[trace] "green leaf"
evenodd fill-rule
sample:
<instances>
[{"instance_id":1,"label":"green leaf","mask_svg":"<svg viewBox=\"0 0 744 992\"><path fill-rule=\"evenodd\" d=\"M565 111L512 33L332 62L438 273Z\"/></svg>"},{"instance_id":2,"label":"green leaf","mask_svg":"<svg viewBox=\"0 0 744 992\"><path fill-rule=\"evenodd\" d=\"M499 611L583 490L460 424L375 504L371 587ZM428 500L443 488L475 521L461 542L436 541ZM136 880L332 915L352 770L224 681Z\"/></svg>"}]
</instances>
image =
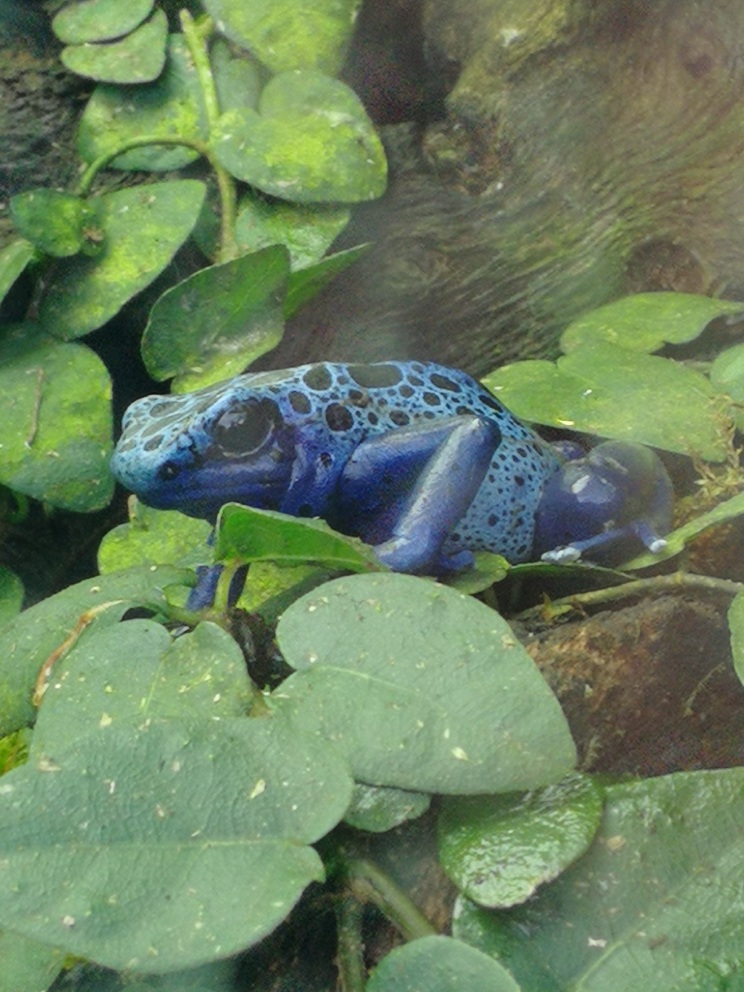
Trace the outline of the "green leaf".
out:
<instances>
[{"instance_id":1,"label":"green leaf","mask_svg":"<svg viewBox=\"0 0 744 992\"><path fill-rule=\"evenodd\" d=\"M464 902L455 910L454 934L496 958L511 971L523 988L551 992L637 992L648 989L657 992L710 992L733 987L729 982L740 974L744 951L744 846L741 839L744 828L744 768L686 773L609 786L602 826L589 852L524 906L506 913L493 913Z\"/></svg>"},{"instance_id":2,"label":"green leaf","mask_svg":"<svg viewBox=\"0 0 744 992\"><path fill-rule=\"evenodd\" d=\"M272 720L225 719L110 725L87 737L83 748L76 740L3 776L0 800L0 923L28 937L39 939L111 968L164 973L229 956L263 938L286 916L307 884L323 877L322 862L309 845L329 831L344 813L352 785L344 764L324 742L289 737Z\"/></svg>"},{"instance_id":3,"label":"green leaf","mask_svg":"<svg viewBox=\"0 0 744 992\"><path fill-rule=\"evenodd\" d=\"M635 570L653 566L678 554L696 538L708 530L734 519L744 514L744 492L737 495L717 505L710 510L693 519L665 536L666 545L661 551L654 553L644 553L622 564L623 570Z\"/></svg>"},{"instance_id":4,"label":"green leaf","mask_svg":"<svg viewBox=\"0 0 744 992\"><path fill-rule=\"evenodd\" d=\"M210 52L211 67L217 92L219 108L223 111L247 107L256 108L259 100L261 87L261 68L246 52L237 57L233 56L230 45L218 38L211 47Z\"/></svg>"},{"instance_id":5,"label":"green leaf","mask_svg":"<svg viewBox=\"0 0 744 992\"><path fill-rule=\"evenodd\" d=\"M681 345L697 338L712 320L726 314L740 314L744 312L744 303L715 299L701 295L667 292L657 292L628 296L591 311L569 325L561 336L561 349L567 353L602 340L634 351L651 352L658 350L666 343Z\"/></svg>"},{"instance_id":6,"label":"green leaf","mask_svg":"<svg viewBox=\"0 0 744 992\"><path fill-rule=\"evenodd\" d=\"M426 792L462 794L532 788L560 779L574 766L575 750L562 710L529 656L515 639L508 625L492 610L474 600L422 578L391 574L350 576L326 584L294 603L278 622L277 640L286 660L297 671L277 689L274 704L278 713L297 729L328 738L346 754L358 781Z\"/></svg>"},{"instance_id":7,"label":"green leaf","mask_svg":"<svg viewBox=\"0 0 744 992\"><path fill-rule=\"evenodd\" d=\"M475 560L474 567L470 568L447 577L446 584L460 592L469 595L474 595L488 589L494 584L501 581L512 571L509 562L500 555L489 552L476 552L474 556Z\"/></svg>"},{"instance_id":8,"label":"green leaf","mask_svg":"<svg viewBox=\"0 0 744 992\"><path fill-rule=\"evenodd\" d=\"M177 392L203 387L241 373L247 365L277 345L283 333L283 302L289 270L288 254L283 246L275 245L261 251L200 270L163 294L153 307L142 340L142 353L149 374L158 381L178 375Z\"/></svg>"},{"instance_id":9,"label":"green leaf","mask_svg":"<svg viewBox=\"0 0 744 992\"><path fill-rule=\"evenodd\" d=\"M358 539L339 534L321 519L302 519L275 511L257 509L230 502L223 506L218 517L215 538L215 561L240 561L246 563L266 561L288 566L312 563L340 571L366 571L383 569L371 548Z\"/></svg>"},{"instance_id":10,"label":"green leaf","mask_svg":"<svg viewBox=\"0 0 744 992\"><path fill-rule=\"evenodd\" d=\"M289 251L292 268L298 269L318 261L348 222L350 214L348 209L337 207L320 207L297 205L284 202L270 202L250 193L241 200L235 231L237 240L242 249L252 252L273 244L284 244Z\"/></svg>"},{"instance_id":11,"label":"green leaf","mask_svg":"<svg viewBox=\"0 0 744 992\"><path fill-rule=\"evenodd\" d=\"M744 412L741 408L744 404L744 344L739 344L725 350L716 357L710 369L710 379L713 386L730 397L739 408L735 413L736 424L739 430L744 429Z\"/></svg>"},{"instance_id":12,"label":"green leaf","mask_svg":"<svg viewBox=\"0 0 744 992\"><path fill-rule=\"evenodd\" d=\"M341 69L361 0L254 0L249 5L242 0L203 0L205 8L227 37L252 53L274 73L290 69L315 68L334 76Z\"/></svg>"},{"instance_id":13,"label":"green leaf","mask_svg":"<svg viewBox=\"0 0 744 992\"><path fill-rule=\"evenodd\" d=\"M130 518L128 523L115 527L104 536L98 551L98 568L101 573L106 574L117 570L145 564L172 564L182 567L194 567L198 565L211 563L212 553L206 544L213 529L207 521L185 516L177 511L161 511L153 509L139 502L135 496L129 499Z\"/></svg>"},{"instance_id":14,"label":"green leaf","mask_svg":"<svg viewBox=\"0 0 744 992\"><path fill-rule=\"evenodd\" d=\"M205 193L204 184L194 180L177 180L121 189L90 200L94 221L104 234L103 250L94 258L77 257L59 262L40 306L39 318L49 332L63 339L77 338L101 326L117 313L125 303L154 280L166 266L189 235L199 214Z\"/></svg>"},{"instance_id":15,"label":"green leaf","mask_svg":"<svg viewBox=\"0 0 744 992\"><path fill-rule=\"evenodd\" d=\"M367 243L344 251L335 253L322 259L316 263L290 273L284 309L285 319L289 319L307 302L318 294L336 275L356 262L370 248Z\"/></svg>"},{"instance_id":16,"label":"green leaf","mask_svg":"<svg viewBox=\"0 0 744 992\"><path fill-rule=\"evenodd\" d=\"M53 18L52 27L59 40L66 44L80 44L88 42L104 41L123 36L138 26L151 12L155 0L127 0L126 4L119 0L82 0L82 2L68 4Z\"/></svg>"},{"instance_id":17,"label":"green leaf","mask_svg":"<svg viewBox=\"0 0 744 992\"><path fill-rule=\"evenodd\" d=\"M403 946L396 948L383 958L372 974L366 988L368 992L486 992L519 992L519 987L509 973L498 963L472 947L446 936L430 936L411 941Z\"/></svg>"},{"instance_id":18,"label":"green leaf","mask_svg":"<svg viewBox=\"0 0 744 992\"><path fill-rule=\"evenodd\" d=\"M82 345L60 343L31 323L8 326L0 340L0 394L7 398L4 415L0 420L0 482L12 489L55 506L83 512L102 508L111 500L113 481L108 468L112 447L111 384L105 366L94 352Z\"/></svg>"},{"instance_id":19,"label":"green leaf","mask_svg":"<svg viewBox=\"0 0 744 992\"><path fill-rule=\"evenodd\" d=\"M27 240L19 239L12 242L0 250L0 302L5 298L15 282L35 256L35 249Z\"/></svg>"},{"instance_id":20,"label":"green leaf","mask_svg":"<svg viewBox=\"0 0 744 992\"><path fill-rule=\"evenodd\" d=\"M163 11L157 9L150 18L121 40L102 44L86 44L67 46L61 53L61 60L70 71L97 81L119 84L147 83L159 77L165 62L165 50L168 32L167 17Z\"/></svg>"},{"instance_id":21,"label":"green leaf","mask_svg":"<svg viewBox=\"0 0 744 992\"><path fill-rule=\"evenodd\" d=\"M150 566L86 580L70 587L23 612L7 624L0 632L0 737L10 733L32 722L37 714L31 699L42 666L57 651L62 648L70 635L88 636L94 628L116 624L127 610L141 605L155 610L168 606L164 591L168 585L193 583L193 573L167 566L154 567Z\"/></svg>"},{"instance_id":22,"label":"green leaf","mask_svg":"<svg viewBox=\"0 0 744 992\"><path fill-rule=\"evenodd\" d=\"M729 608L728 619L734 668L740 680L744 683L744 592L739 592L733 600Z\"/></svg>"},{"instance_id":23,"label":"green leaf","mask_svg":"<svg viewBox=\"0 0 744 992\"><path fill-rule=\"evenodd\" d=\"M24 591L22 581L9 569L0 565L0 628L20 613L23 601Z\"/></svg>"},{"instance_id":24,"label":"green leaf","mask_svg":"<svg viewBox=\"0 0 744 992\"><path fill-rule=\"evenodd\" d=\"M77 139L77 151L85 161L90 162L113 152L125 142L145 135L169 139L177 138L206 140L206 126L197 76L186 45L181 35L173 35L169 38L165 70L155 82L133 88L108 85L98 85L87 103L80 122ZM169 146L153 144L128 151L112 160L109 167L127 170L167 171L183 167L198 157L198 152L184 146Z\"/></svg>"},{"instance_id":25,"label":"green leaf","mask_svg":"<svg viewBox=\"0 0 744 992\"><path fill-rule=\"evenodd\" d=\"M370 786L360 783L355 783L351 803L344 817L345 823L359 830L377 833L387 832L402 823L420 817L430 806L431 798L428 794L386 787Z\"/></svg>"},{"instance_id":26,"label":"green leaf","mask_svg":"<svg viewBox=\"0 0 744 992\"><path fill-rule=\"evenodd\" d=\"M258 112L247 109L226 111L219 119L212 138L215 153L222 165L236 177L270 194L290 201L303 203L322 202L352 203L377 198L384 192L386 181L386 161L381 143L360 101L349 87L317 72L300 70L278 74L263 89Z\"/></svg>"},{"instance_id":27,"label":"green leaf","mask_svg":"<svg viewBox=\"0 0 744 992\"><path fill-rule=\"evenodd\" d=\"M439 855L444 870L464 895L481 905L493 908L508 907L526 901L540 885L555 878L588 848L598 828L602 811L602 792L589 777L577 773L533 793L496 796L458 797L444 800L438 823Z\"/></svg>"},{"instance_id":28,"label":"green leaf","mask_svg":"<svg viewBox=\"0 0 744 992\"><path fill-rule=\"evenodd\" d=\"M76 196L53 189L42 188L19 194L11 199L11 213L18 230L41 251L53 256L63 257L78 254L87 242L83 230L91 211L85 201Z\"/></svg>"},{"instance_id":29,"label":"green leaf","mask_svg":"<svg viewBox=\"0 0 744 992\"><path fill-rule=\"evenodd\" d=\"M242 652L233 638L218 626L208 623L199 624L193 631L174 640L162 625L151 620L133 620L125 623L98 627L77 643L68 654L57 662L51 687L44 698L34 730L29 761L40 761L44 755L54 755L75 739L99 733L101 729L129 724L139 726L146 721L192 717L217 720L246 715L252 694Z\"/></svg>"},{"instance_id":30,"label":"green leaf","mask_svg":"<svg viewBox=\"0 0 744 992\"><path fill-rule=\"evenodd\" d=\"M2 966L0 973L0 992L38 992L51 986L64 965L64 953L56 948L49 947L48 943L41 943L24 937L18 934L7 931L0 933L0 959Z\"/></svg>"},{"instance_id":31,"label":"green leaf","mask_svg":"<svg viewBox=\"0 0 744 992\"><path fill-rule=\"evenodd\" d=\"M599 342L593 345L581 347L554 363L546 361L527 361L505 366L485 378L484 383L518 416L531 421L559 428L566 428L615 439L644 443L661 449L718 461L726 458L725 414L720 397L700 373L669 360L632 351L617 345Z\"/></svg>"}]
</instances>

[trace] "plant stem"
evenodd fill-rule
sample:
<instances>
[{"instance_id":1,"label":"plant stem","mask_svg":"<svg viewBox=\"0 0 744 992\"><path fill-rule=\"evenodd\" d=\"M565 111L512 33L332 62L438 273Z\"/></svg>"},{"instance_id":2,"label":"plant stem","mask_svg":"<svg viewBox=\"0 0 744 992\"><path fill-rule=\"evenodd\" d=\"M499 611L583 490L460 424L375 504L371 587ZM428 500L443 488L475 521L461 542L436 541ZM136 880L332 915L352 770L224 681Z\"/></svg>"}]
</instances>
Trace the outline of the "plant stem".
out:
<instances>
[{"instance_id":1,"label":"plant stem","mask_svg":"<svg viewBox=\"0 0 744 992\"><path fill-rule=\"evenodd\" d=\"M191 148L200 155L211 161L211 151L205 143L197 139L178 136L145 135L125 140L113 150L101 155L90 164L83 174L77 188L76 195L82 197L88 196L94 180L97 174L104 169L115 159L126 152L133 149L153 145L180 146Z\"/></svg>"},{"instance_id":2,"label":"plant stem","mask_svg":"<svg viewBox=\"0 0 744 992\"><path fill-rule=\"evenodd\" d=\"M219 101L211 66L205 33L200 30L189 11L183 9L180 13L180 20L185 40L194 63L201 90L208 130L211 135L217 125L220 115ZM210 152L207 157L215 174L220 194L221 210L220 247L217 261L226 261L239 256L240 250L235 237L235 223L237 211L237 198L235 184L232 176L221 165Z\"/></svg>"},{"instance_id":3,"label":"plant stem","mask_svg":"<svg viewBox=\"0 0 744 992\"><path fill-rule=\"evenodd\" d=\"M744 589L744 583L697 574L679 571L672 574L632 580L620 585L576 594L551 601L550 608L565 606L583 607L600 605L642 595L659 594L670 591L680 591L691 590L704 591L726 598L732 598ZM544 606L534 607L519 614L520 619L536 612L544 612Z\"/></svg>"},{"instance_id":4,"label":"plant stem","mask_svg":"<svg viewBox=\"0 0 744 992\"><path fill-rule=\"evenodd\" d=\"M351 893L361 901L373 904L394 924L406 940L411 940L426 936L436 935L437 931L404 891L384 872L367 859L359 857L349 857L345 864L345 875Z\"/></svg>"},{"instance_id":5,"label":"plant stem","mask_svg":"<svg viewBox=\"0 0 744 992\"><path fill-rule=\"evenodd\" d=\"M362 904L350 894L339 895L335 906L337 922L337 962L341 992L364 992L366 977L362 951L363 947L361 929L363 910Z\"/></svg>"}]
</instances>

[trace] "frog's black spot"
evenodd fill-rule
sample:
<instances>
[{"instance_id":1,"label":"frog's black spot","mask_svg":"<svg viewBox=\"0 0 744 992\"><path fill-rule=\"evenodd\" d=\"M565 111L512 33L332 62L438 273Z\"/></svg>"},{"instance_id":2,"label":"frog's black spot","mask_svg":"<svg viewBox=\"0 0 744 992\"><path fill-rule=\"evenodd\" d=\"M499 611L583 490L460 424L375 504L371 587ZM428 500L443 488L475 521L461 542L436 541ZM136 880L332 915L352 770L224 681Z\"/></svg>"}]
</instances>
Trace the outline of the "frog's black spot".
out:
<instances>
[{"instance_id":1,"label":"frog's black spot","mask_svg":"<svg viewBox=\"0 0 744 992\"><path fill-rule=\"evenodd\" d=\"M461 535L457 533L452 533L454 534L451 534L449 539L453 542L459 542L461 539Z\"/></svg>"},{"instance_id":2,"label":"frog's black spot","mask_svg":"<svg viewBox=\"0 0 744 992\"><path fill-rule=\"evenodd\" d=\"M447 377L437 373L433 373L430 377L430 382L434 387L448 391L455 392L460 392L461 388L460 384Z\"/></svg>"},{"instance_id":3,"label":"frog's black spot","mask_svg":"<svg viewBox=\"0 0 744 992\"><path fill-rule=\"evenodd\" d=\"M332 465L334 460L332 455L328 452L323 452L319 455L318 460L322 467L328 468Z\"/></svg>"},{"instance_id":4,"label":"frog's black spot","mask_svg":"<svg viewBox=\"0 0 744 992\"><path fill-rule=\"evenodd\" d=\"M407 384L400 385L399 392L400 396L404 398L409 398L414 395L415 390L411 386Z\"/></svg>"},{"instance_id":5,"label":"frog's black spot","mask_svg":"<svg viewBox=\"0 0 744 992\"><path fill-rule=\"evenodd\" d=\"M469 415L474 412L469 408L461 405L457 407L455 411L457 415Z\"/></svg>"},{"instance_id":6,"label":"frog's black spot","mask_svg":"<svg viewBox=\"0 0 744 992\"><path fill-rule=\"evenodd\" d=\"M418 377L413 375L409 375L408 381L414 388L418 389L424 386L424 383L422 379Z\"/></svg>"},{"instance_id":7,"label":"frog's black spot","mask_svg":"<svg viewBox=\"0 0 744 992\"><path fill-rule=\"evenodd\" d=\"M381 364L363 365L364 364L346 366L348 373L357 384L363 387L372 388L390 387L398 384L402 378L401 370L393 365L382 363Z\"/></svg>"},{"instance_id":8,"label":"frog's black spot","mask_svg":"<svg viewBox=\"0 0 744 992\"><path fill-rule=\"evenodd\" d=\"M354 422L353 416L346 407L339 403L332 403L326 408L325 415L326 422L332 431L347 431L353 426Z\"/></svg>"},{"instance_id":9,"label":"frog's black spot","mask_svg":"<svg viewBox=\"0 0 744 992\"><path fill-rule=\"evenodd\" d=\"M168 410L172 404L167 401L160 401L162 402L157 402L149 409L149 415L153 417L158 417Z\"/></svg>"},{"instance_id":10,"label":"frog's black spot","mask_svg":"<svg viewBox=\"0 0 744 992\"><path fill-rule=\"evenodd\" d=\"M523 447L518 447L516 450L517 455L524 459L528 458L528 451Z\"/></svg>"},{"instance_id":11,"label":"frog's black spot","mask_svg":"<svg viewBox=\"0 0 744 992\"><path fill-rule=\"evenodd\" d=\"M169 481L177 477L180 472L180 467L175 463L171 461L166 461L158 468L158 478L162 481Z\"/></svg>"},{"instance_id":12,"label":"frog's black spot","mask_svg":"<svg viewBox=\"0 0 744 992\"><path fill-rule=\"evenodd\" d=\"M214 443L224 456L245 456L257 453L272 435L275 429L284 422L276 402L268 399L257 400L251 399L239 404L234 405L223 413L214 423L212 432Z\"/></svg>"},{"instance_id":13,"label":"frog's black spot","mask_svg":"<svg viewBox=\"0 0 744 992\"><path fill-rule=\"evenodd\" d=\"M379 423L379 417L374 411L370 411L367 415L367 419L369 424L374 426Z\"/></svg>"},{"instance_id":14,"label":"frog's black spot","mask_svg":"<svg viewBox=\"0 0 744 992\"><path fill-rule=\"evenodd\" d=\"M432 392L427 391L423 393L422 398L425 403L430 406L437 406L441 404L441 397Z\"/></svg>"},{"instance_id":15,"label":"frog's black spot","mask_svg":"<svg viewBox=\"0 0 744 992\"><path fill-rule=\"evenodd\" d=\"M423 417L427 419L435 419L436 415L433 411L427 411L429 410L423 412Z\"/></svg>"},{"instance_id":16,"label":"frog's black spot","mask_svg":"<svg viewBox=\"0 0 744 992\"><path fill-rule=\"evenodd\" d=\"M488 527L495 527L498 522L498 516L495 514L491 514L488 518Z\"/></svg>"},{"instance_id":17,"label":"frog's black spot","mask_svg":"<svg viewBox=\"0 0 744 992\"><path fill-rule=\"evenodd\" d=\"M349 399L352 404L359 407L366 407L370 402L368 393L364 391L355 389L351 389L349 392Z\"/></svg>"},{"instance_id":18,"label":"frog's black spot","mask_svg":"<svg viewBox=\"0 0 744 992\"><path fill-rule=\"evenodd\" d=\"M142 447L144 451L152 451L158 448L162 444L163 440L163 434L158 434L145 442Z\"/></svg>"},{"instance_id":19,"label":"frog's black spot","mask_svg":"<svg viewBox=\"0 0 744 992\"><path fill-rule=\"evenodd\" d=\"M299 391L293 390L288 395L289 402L292 408L296 413L303 414L311 413L312 405L307 395Z\"/></svg>"},{"instance_id":20,"label":"frog's black spot","mask_svg":"<svg viewBox=\"0 0 744 992\"><path fill-rule=\"evenodd\" d=\"M303 377L303 381L307 387L315 391L323 391L329 389L333 382L332 377L327 367L321 364L317 364L310 367Z\"/></svg>"},{"instance_id":21,"label":"frog's black spot","mask_svg":"<svg viewBox=\"0 0 744 992\"><path fill-rule=\"evenodd\" d=\"M481 392L479 399L487 406L500 413L505 412L505 409L501 403L489 394L485 392Z\"/></svg>"},{"instance_id":22,"label":"frog's black spot","mask_svg":"<svg viewBox=\"0 0 744 992\"><path fill-rule=\"evenodd\" d=\"M389 415L393 423L400 427L408 425L410 422L410 417L406 412L399 409L392 409Z\"/></svg>"},{"instance_id":23,"label":"frog's black spot","mask_svg":"<svg viewBox=\"0 0 744 992\"><path fill-rule=\"evenodd\" d=\"M521 487L525 485L525 481L524 477L515 474L514 478L514 482L517 486Z\"/></svg>"}]
</instances>

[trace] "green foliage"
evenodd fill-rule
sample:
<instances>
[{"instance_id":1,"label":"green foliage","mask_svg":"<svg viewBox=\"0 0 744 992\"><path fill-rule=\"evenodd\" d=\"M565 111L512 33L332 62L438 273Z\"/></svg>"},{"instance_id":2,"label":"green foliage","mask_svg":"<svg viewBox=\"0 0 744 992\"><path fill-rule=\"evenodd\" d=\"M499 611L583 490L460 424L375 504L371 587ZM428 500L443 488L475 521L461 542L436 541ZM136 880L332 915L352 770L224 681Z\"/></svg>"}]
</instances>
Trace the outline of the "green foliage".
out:
<instances>
[{"instance_id":1,"label":"green foliage","mask_svg":"<svg viewBox=\"0 0 744 992\"><path fill-rule=\"evenodd\" d=\"M744 868L744 848L741 842L744 769L685 773L607 787L603 823L588 853L526 905L508 914L490 912L463 901L456 915L455 935L493 956L508 968L523 988L552 992L580 989L590 992L636 992L640 990L707 992L736 986L726 984L740 975L744 953L744 896L739 882Z\"/></svg>"},{"instance_id":2,"label":"green foliage","mask_svg":"<svg viewBox=\"0 0 744 992\"><path fill-rule=\"evenodd\" d=\"M368 980L368 992L518 990L727 989L744 959L737 820L743 792L741 770L689 774L608 787L606 792L589 777L571 775L575 749L557 701L502 617L464 594L487 590L506 575L548 581L582 571L566 566L510 566L488 553L449 587L382 571L371 549L316 522L234 505L223 507L211 549L205 522L136 505L129 522L111 530L99 548L100 577L79 583L20 613L22 587L11 571L0 571L0 734L5 735L0 817L0 992L32 992L50 985L71 954L111 967L105 988L233 990L235 956L281 924L310 883L329 877L330 892L355 892L353 834L386 832L422 815L438 792L441 860L463 895L455 938L419 937L386 956ZM152 0L75 0L53 20L68 68L99 81L81 117L77 148L87 166L76 190L31 190L12 199L19 238L0 253L0 300L29 302L26 320L0 327L0 391L6 401L0 429L0 525L21 520L26 497L76 513L100 509L111 501L111 379L102 362L81 339L127 309L127 323L153 294L140 348L149 375L184 391L237 373L278 344L286 320L365 249L325 255L350 216L349 205L381 195L387 176L382 146L356 95L338 80L359 0L205 0L180 15L181 30L167 37L166 10ZM734 464L730 423L742 421L741 345L720 354L707 374L647 352L694 340L715 317L740 314L742 304L678 294L641 294L589 313L566 330L559 361L516 363L486 381L517 413L540 424L651 444L663 450ZM640 569L677 555L699 534L744 513L744 495L729 497L670 534L666 551L625 564ZM426 932L409 901L378 873L365 894L410 937ZM183 607L196 565L226 564L215 607L200 617ZM280 618L277 643L293 674L255 671L262 626ZM735 667L743 677L744 612L740 592L728 612ZM261 620L225 609L227 583L240 565L250 566L241 604ZM189 166L187 177L147 183L122 171L164 172ZM101 988L99 972L83 970L78 988ZM618 582L618 574L595 569L595 582ZM212 263L197 269L195 243ZM362 573L328 583L337 572Z\"/></svg>"}]
</instances>

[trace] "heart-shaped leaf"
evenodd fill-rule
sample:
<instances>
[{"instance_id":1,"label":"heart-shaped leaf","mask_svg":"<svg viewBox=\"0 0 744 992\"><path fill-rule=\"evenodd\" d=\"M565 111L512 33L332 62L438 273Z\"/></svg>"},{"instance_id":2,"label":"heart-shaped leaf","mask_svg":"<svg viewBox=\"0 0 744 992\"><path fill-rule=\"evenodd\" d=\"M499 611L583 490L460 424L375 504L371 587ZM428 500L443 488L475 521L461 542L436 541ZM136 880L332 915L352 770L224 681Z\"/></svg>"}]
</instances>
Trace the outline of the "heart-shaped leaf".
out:
<instances>
[{"instance_id":1,"label":"heart-shaped leaf","mask_svg":"<svg viewBox=\"0 0 744 992\"><path fill-rule=\"evenodd\" d=\"M235 43L249 50L274 73L297 68L315 68L334 76L341 68L361 0L252 0L251 4L240 0L203 0L205 8L224 33Z\"/></svg>"},{"instance_id":2,"label":"heart-shaped leaf","mask_svg":"<svg viewBox=\"0 0 744 992\"><path fill-rule=\"evenodd\" d=\"M272 700L277 714L298 730L330 739L347 757L358 781L421 791L460 794L528 789L560 779L574 766L575 750L560 706L530 658L501 617L481 603L425 579L389 573L335 579L297 601L282 616L277 631L278 643L288 663L298 671L279 686Z\"/></svg>"},{"instance_id":3,"label":"heart-shaped leaf","mask_svg":"<svg viewBox=\"0 0 744 992\"><path fill-rule=\"evenodd\" d=\"M82 44L88 42L104 41L123 36L137 27L149 14L154 4L154 0L127 0L126 4L118 0L82 0L67 5L55 15L52 24L53 29L59 40L66 44Z\"/></svg>"},{"instance_id":4,"label":"heart-shaped leaf","mask_svg":"<svg viewBox=\"0 0 744 992\"><path fill-rule=\"evenodd\" d=\"M174 35L169 38L165 70L155 82L134 88L106 85L96 87L83 112L78 131L76 150L85 161L92 162L104 155L112 153L126 141L145 135L167 138L206 139L204 115L198 81L191 57L181 35ZM198 157L198 152L184 146L169 146L154 144L125 152L110 163L113 169L164 171L180 168Z\"/></svg>"},{"instance_id":5,"label":"heart-shaped leaf","mask_svg":"<svg viewBox=\"0 0 744 992\"><path fill-rule=\"evenodd\" d=\"M157 78L163 69L168 28L166 14L158 9L149 19L121 40L104 44L87 44L68 46L61 52L61 60L67 68L79 75L100 81L121 84L147 83Z\"/></svg>"},{"instance_id":6,"label":"heart-shaped leaf","mask_svg":"<svg viewBox=\"0 0 744 992\"><path fill-rule=\"evenodd\" d=\"M24 239L19 239L12 242L0 251L0 301L3 300L15 282L32 260L35 254L34 246Z\"/></svg>"},{"instance_id":7,"label":"heart-shaped leaf","mask_svg":"<svg viewBox=\"0 0 744 992\"><path fill-rule=\"evenodd\" d=\"M146 506L132 496L129 501L129 522L118 526L107 532L99 546L98 555L98 569L103 574L143 564L173 564L182 567L193 567L211 563L213 555L207 543L213 528L207 521L186 516L177 511L159 511Z\"/></svg>"},{"instance_id":8,"label":"heart-shaped leaf","mask_svg":"<svg viewBox=\"0 0 744 992\"><path fill-rule=\"evenodd\" d=\"M239 245L246 251L254 251L273 244L284 244L289 251L292 268L297 269L318 261L348 222L350 214L348 209L335 207L318 207L279 202L268 202L264 199L250 193L241 200L235 231Z\"/></svg>"},{"instance_id":9,"label":"heart-shaped leaf","mask_svg":"<svg viewBox=\"0 0 744 992\"><path fill-rule=\"evenodd\" d=\"M111 384L107 370L96 354L83 345L58 342L32 323L8 326L0 340L0 395L9 398L0 421L0 482L16 491L60 507L84 512L102 508L111 500L113 481L108 468L112 447Z\"/></svg>"},{"instance_id":10,"label":"heart-shaped leaf","mask_svg":"<svg viewBox=\"0 0 744 992\"><path fill-rule=\"evenodd\" d=\"M466 944L445 936L430 936L411 941L387 954L374 971L366 987L368 992L417 992L422 989L428 992L519 992L519 987L510 974L496 961Z\"/></svg>"},{"instance_id":11,"label":"heart-shaped leaf","mask_svg":"<svg viewBox=\"0 0 744 992\"><path fill-rule=\"evenodd\" d=\"M288 252L280 244L200 270L162 295L153 308L142 341L142 352L149 374L158 381L178 375L177 392L206 386L242 373L246 366L279 343L283 332L283 301L289 270Z\"/></svg>"},{"instance_id":12,"label":"heart-shaped leaf","mask_svg":"<svg viewBox=\"0 0 744 992\"><path fill-rule=\"evenodd\" d=\"M11 213L18 230L41 251L53 256L64 257L74 255L81 251L86 244L84 226L91 213L89 205L80 198L64 192L47 188L43 188L19 194L11 199Z\"/></svg>"},{"instance_id":13,"label":"heart-shaped leaf","mask_svg":"<svg viewBox=\"0 0 744 992\"><path fill-rule=\"evenodd\" d=\"M77 257L61 261L56 269L40 305L39 318L49 333L67 340L79 337L99 327L115 315L125 303L156 278L188 236L197 220L205 194L204 184L194 180L177 180L121 189L90 200L95 225L101 230L104 239L101 252L94 258Z\"/></svg>"},{"instance_id":14,"label":"heart-shaped leaf","mask_svg":"<svg viewBox=\"0 0 744 992\"><path fill-rule=\"evenodd\" d=\"M295 202L331 202L350 203L373 199L381 195L386 185L386 161L381 143L359 99L347 86L318 72L298 70L279 74L270 81L262 92L258 112L231 110L220 116L212 138L215 153L222 165L236 177L272 195Z\"/></svg>"},{"instance_id":15,"label":"heart-shaped leaf","mask_svg":"<svg viewBox=\"0 0 744 992\"><path fill-rule=\"evenodd\" d=\"M578 348L554 363L546 361L527 361L505 366L485 378L484 383L518 416L534 422L616 439L644 443L661 449L718 461L725 459L727 452L725 433L721 429L722 406L720 397L702 374L670 360L637 352L610 343L598 342Z\"/></svg>"}]
</instances>

